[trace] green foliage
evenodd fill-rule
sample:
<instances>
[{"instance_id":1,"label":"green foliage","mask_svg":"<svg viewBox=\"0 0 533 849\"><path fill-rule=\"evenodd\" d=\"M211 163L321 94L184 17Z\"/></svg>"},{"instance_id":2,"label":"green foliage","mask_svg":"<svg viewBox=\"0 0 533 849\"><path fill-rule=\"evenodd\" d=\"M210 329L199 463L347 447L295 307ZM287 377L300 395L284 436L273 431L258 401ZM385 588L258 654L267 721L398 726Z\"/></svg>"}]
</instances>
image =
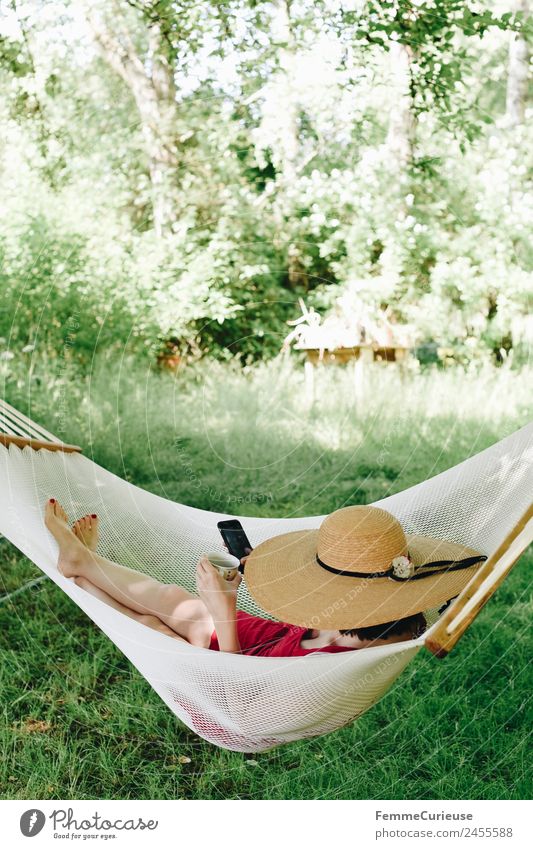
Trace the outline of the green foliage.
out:
<instances>
[{"instance_id":1,"label":"green foliage","mask_svg":"<svg viewBox=\"0 0 533 849\"><path fill-rule=\"evenodd\" d=\"M469 113L469 102L465 89L465 77L476 66L469 39L480 39L493 28L521 31L525 25L523 14L510 12L497 16L488 8L462 0L386 0L384 1L363 3L357 12L347 12L341 16L342 23L356 25L355 36L364 43L389 50L391 41L405 45L415 58L411 68L411 85L414 112L417 116L424 112L436 113L448 130L452 130L460 138L473 139L479 131L480 115L474 121Z\"/></svg>"},{"instance_id":2,"label":"green foliage","mask_svg":"<svg viewBox=\"0 0 533 849\"><path fill-rule=\"evenodd\" d=\"M124 328L128 328L131 318L126 304L120 297L114 298L112 287L100 278L96 287L94 267L87 254L85 241L79 233L59 233L45 217L37 215L32 219L22 221L20 228L14 227L0 239L0 281L3 297L0 319L0 329L4 345L12 353L26 346L55 350L57 356L75 357L88 363L97 345L108 347L117 343Z\"/></svg>"},{"instance_id":3,"label":"green foliage","mask_svg":"<svg viewBox=\"0 0 533 849\"><path fill-rule=\"evenodd\" d=\"M118 346L155 355L169 338L177 340L182 352L258 359L276 354L301 296L323 310L345 289L359 289L370 303L389 307L398 321L410 321L421 339L454 348L459 359L528 355L528 286L532 260L524 222L531 213L525 153L532 143L526 126L505 126L508 32L525 33L525 20L513 12L497 15L489 5L458 0L368 2L349 13L327 2L290 4L267 2L181 3L120 0L114 7L137 65L137 78L116 69L117 53L104 57L95 48L90 29L79 28L69 13L40 17L38 0L18 6L18 21L0 41L0 164L5 200L0 214L1 288L0 336L10 345L37 344L58 351L64 346L65 326L71 317L80 324L68 356L88 360L95 348ZM410 162L400 162L390 150L390 136L398 105L390 58L393 43L410 50L408 98L415 126ZM158 191L153 155L162 169L172 159L171 176L175 208L164 234L153 230ZM165 102L164 76L154 76L164 68L173 68L174 100ZM105 26L107 5L95 2L91 13Z\"/></svg>"}]
</instances>

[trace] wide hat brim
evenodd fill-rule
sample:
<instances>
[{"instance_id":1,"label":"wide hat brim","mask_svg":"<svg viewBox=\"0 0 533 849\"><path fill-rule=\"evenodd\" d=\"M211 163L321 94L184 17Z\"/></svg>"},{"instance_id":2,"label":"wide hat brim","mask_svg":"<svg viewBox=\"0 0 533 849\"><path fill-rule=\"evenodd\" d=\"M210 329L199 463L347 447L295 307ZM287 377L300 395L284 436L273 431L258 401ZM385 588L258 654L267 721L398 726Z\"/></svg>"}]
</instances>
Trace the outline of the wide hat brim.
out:
<instances>
[{"instance_id":1,"label":"wide hat brim","mask_svg":"<svg viewBox=\"0 0 533 849\"><path fill-rule=\"evenodd\" d=\"M270 538L256 547L246 561L244 576L249 592L262 609L281 621L304 627L331 630L371 626L395 620L436 607L460 593L480 566L481 562L467 568L445 572L415 580L399 582L388 578L359 578L334 574L324 569L316 560L318 530L301 530ZM480 553L455 543L426 536L407 535L408 554L415 566L442 560L460 560Z\"/></svg>"}]
</instances>

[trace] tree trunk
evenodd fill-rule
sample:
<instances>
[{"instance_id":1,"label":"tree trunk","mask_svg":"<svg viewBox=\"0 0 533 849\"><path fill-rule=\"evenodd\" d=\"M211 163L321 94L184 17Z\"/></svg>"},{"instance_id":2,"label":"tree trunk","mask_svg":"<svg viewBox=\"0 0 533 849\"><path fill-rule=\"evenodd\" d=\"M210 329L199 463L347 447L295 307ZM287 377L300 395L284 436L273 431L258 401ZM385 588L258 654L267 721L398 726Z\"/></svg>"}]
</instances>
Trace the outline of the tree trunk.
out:
<instances>
[{"instance_id":1,"label":"tree trunk","mask_svg":"<svg viewBox=\"0 0 533 849\"><path fill-rule=\"evenodd\" d=\"M297 181L300 156L299 121L299 106L294 87L296 56L296 47L291 18L291 0L274 0L274 27L276 39L279 43L278 52L279 65L284 79L285 98L279 113L279 122L280 130L277 153L279 158L281 199L286 195L290 196L291 190ZM288 244L287 259L287 274L290 285L295 286L307 280L301 263L299 246L292 241Z\"/></svg>"},{"instance_id":2,"label":"tree trunk","mask_svg":"<svg viewBox=\"0 0 533 849\"><path fill-rule=\"evenodd\" d=\"M278 53L280 67L284 77L287 97L279 116L280 121L284 131L282 136L281 151L282 179L288 183L296 178L299 148L298 125L299 112L294 90L294 84L296 53L290 14L290 0L275 0L275 28L279 42Z\"/></svg>"},{"instance_id":3,"label":"tree trunk","mask_svg":"<svg viewBox=\"0 0 533 849\"><path fill-rule=\"evenodd\" d=\"M528 42L522 33L511 33L511 39L509 47L508 74L506 100L506 118L508 126L517 126L524 122L528 80L528 70L530 54ZM529 13L529 0L516 0L515 10L523 12L526 17Z\"/></svg>"},{"instance_id":4,"label":"tree trunk","mask_svg":"<svg viewBox=\"0 0 533 849\"><path fill-rule=\"evenodd\" d=\"M393 101L389 117L389 124L387 138L387 146L404 170L412 162L415 132L415 123L412 106L412 99L410 87L410 69L413 57L411 47L398 42L391 42L389 53L392 73L392 85Z\"/></svg>"},{"instance_id":5,"label":"tree trunk","mask_svg":"<svg viewBox=\"0 0 533 849\"><path fill-rule=\"evenodd\" d=\"M150 56L151 74L146 85L140 85L134 94L141 121L141 126L148 158L151 183L154 227L157 235L161 236L173 226L178 214L178 166L176 121L177 115L176 94L173 71L163 52L161 42L162 37L158 28L151 26L150 31Z\"/></svg>"},{"instance_id":6,"label":"tree trunk","mask_svg":"<svg viewBox=\"0 0 533 849\"><path fill-rule=\"evenodd\" d=\"M88 22L96 42L109 65L128 86L137 107L150 177L154 229L157 235L161 236L170 231L178 216L178 187L177 116L176 94L173 70L165 52L163 36L157 24L150 24L148 36L148 55L143 59L139 54L117 6L113 4L113 22L108 25L103 15L95 13L94 6L85 5Z\"/></svg>"}]
</instances>

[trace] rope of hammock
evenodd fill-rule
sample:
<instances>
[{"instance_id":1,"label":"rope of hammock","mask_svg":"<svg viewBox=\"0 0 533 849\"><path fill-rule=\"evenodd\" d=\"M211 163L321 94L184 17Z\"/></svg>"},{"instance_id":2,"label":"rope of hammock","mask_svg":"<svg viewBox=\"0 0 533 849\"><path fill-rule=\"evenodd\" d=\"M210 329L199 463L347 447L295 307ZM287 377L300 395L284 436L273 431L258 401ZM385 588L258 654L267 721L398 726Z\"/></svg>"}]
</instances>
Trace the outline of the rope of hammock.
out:
<instances>
[{"instance_id":1,"label":"rope of hammock","mask_svg":"<svg viewBox=\"0 0 533 849\"><path fill-rule=\"evenodd\" d=\"M20 448L29 447L35 450L43 449L68 453L81 452L81 447L64 443L44 428L30 419L10 405L4 400L0 398L0 444L7 446L13 444Z\"/></svg>"},{"instance_id":2,"label":"rope of hammock","mask_svg":"<svg viewBox=\"0 0 533 849\"><path fill-rule=\"evenodd\" d=\"M4 400L0 398L0 443L5 445L14 444L18 447L28 446L36 450L40 448L47 448L51 450L58 450L63 448L63 444L52 434L44 428L30 419ZM0 606L21 594L27 590L42 583L48 576L42 575L37 578L28 581L13 591L0 596Z\"/></svg>"},{"instance_id":3,"label":"rope of hammock","mask_svg":"<svg viewBox=\"0 0 533 849\"><path fill-rule=\"evenodd\" d=\"M32 587L39 585L46 580L47 576L45 575L40 576L40 577L30 580L20 587L9 593L0 596L0 605L5 603Z\"/></svg>"},{"instance_id":4,"label":"rope of hammock","mask_svg":"<svg viewBox=\"0 0 533 849\"><path fill-rule=\"evenodd\" d=\"M7 434L18 434L19 436L33 438L59 444L60 440L40 425L33 421L2 399L0 399L0 429Z\"/></svg>"}]
</instances>

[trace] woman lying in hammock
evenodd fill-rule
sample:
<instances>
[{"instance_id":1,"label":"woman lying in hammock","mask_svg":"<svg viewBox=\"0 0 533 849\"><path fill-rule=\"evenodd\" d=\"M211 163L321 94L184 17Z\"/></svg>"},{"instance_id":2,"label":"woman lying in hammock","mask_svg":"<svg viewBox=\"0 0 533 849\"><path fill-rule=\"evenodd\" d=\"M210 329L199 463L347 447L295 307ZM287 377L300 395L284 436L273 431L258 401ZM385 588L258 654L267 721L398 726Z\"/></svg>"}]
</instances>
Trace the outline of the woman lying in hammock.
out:
<instances>
[{"instance_id":1,"label":"woman lying in hammock","mask_svg":"<svg viewBox=\"0 0 533 849\"><path fill-rule=\"evenodd\" d=\"M279 599L285 595L284 609L295 608L291 618L304 624L296 625L264 619L237 610L237 590L242 579L239 573L232 582L225 580L204 556L199 560L196 570L197 597L178 585L161 583L153 578L107 559L97 553L98 519L96 514L86 515L69 527L66 512L52 497L45 505L45 524L59 545L58 569L66 577L73 578L77 585L124 614L164 634L200 647L227 652L267 656L293 656L319 652L340 652L412 639L425 631L425 620L421 610L431 607L429 600L435 601L435 592L425 592L419 587L406 595L402 586L389 581L384 572L375 574L375 555L378 544L388 562L402 540L405 551L405 539L400 524L389 514L375 507L351 507L336 511L322 523L320 531L303 531L276 537L258 546L246 560L246 580L248 589L265 610L276 615ZM347 542L346 519L352 531L352 562L354 541L364 548L364 562L373 569L367 573L333 568L315 554L309 575L297 560L311 546L323 553L320 538L345 512L336 535L337 557L342 558L342 545ZM371 525L394 522L397 539L384 538L384 527L373 528L370 548L362 526L368 526L368 518ZM281 558L297 567L278 580ZM369 587L374 576L388 585L377 595ZM396 560L403 567L413 562L401 554ZM319 629L305 625L305 621L328 626ZM439 601L450 597L442 586ZM330 545L329 560L334 559L335 550ZM319 578L318 595L312 581ZM332 597L336 604L325 604ZM406 615L398 615L403 606ZM281 540L282 546L271 546ZM300 580L294 583L295 573Z\"/></svg>"}]
</instances>

